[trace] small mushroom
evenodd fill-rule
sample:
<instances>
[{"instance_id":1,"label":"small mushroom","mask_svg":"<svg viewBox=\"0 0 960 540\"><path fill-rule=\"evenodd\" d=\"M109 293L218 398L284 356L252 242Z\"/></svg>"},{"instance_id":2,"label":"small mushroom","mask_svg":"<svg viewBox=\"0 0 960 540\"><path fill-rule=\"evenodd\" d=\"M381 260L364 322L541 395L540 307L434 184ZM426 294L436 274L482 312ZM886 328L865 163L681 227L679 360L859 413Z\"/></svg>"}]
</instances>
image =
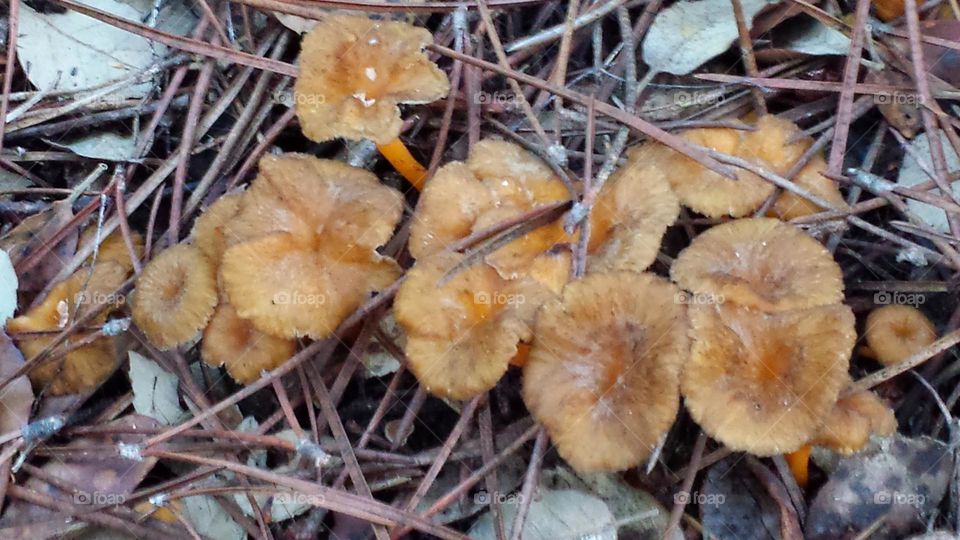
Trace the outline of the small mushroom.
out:
<instances>
[{"instance_id":1,"label":"small mushroom","mask_svg":"<svg viewBox=\"0 0 960 540\"><path fill-rule=\"evenodd\" d=\"M218 301L215 264L200 249L191 245L180 244L164 250L146 265L137 280L132 312L133 320L152 344L162 350L166 350L189 341L206 325L213 313Z\"/></svg>"},{"instance_id":2,"label":"small mushroom","mask_svg":"<svg viewBox=\"0 0 960 540\"><path fill-rule=\"evenodd\" d=\"M671 278L683 288L696 293L709 294L726 301L766 311L779 311L842 303L843 299L843 284L841 270L829 251L814 239L799 229L772 218L747 218L733 221L713 227L699 235L678 256L671 268Z\"/></svg>"},{"instance_id":3,"label":"small mushroom","mask_svg":"<svg viewBox=\"0 0 960 540\"><path fill-rule=\"evenodd\" d=\"M282 338L305 336L320 339L329 336L339 323L374 292L387 286L399 277L400 270L394 261L377 253L376 249L390 238L402 211L402 197L397 191L382 185L372 173L334 161L324 160L301 154L264 157L260 163L260 174L243 197L236 217L231 221L230 240L234 242L224 253L220 273L224 290L239 316L251 320L260 331Z\"/></svg>"},{"instance_id":4,"label":"small mushroom","mask_svg":"<svg viewBox=\"0 0 960 540\"><path fill-rule=\"evenodd\" d=\"M232 235L230 230L231 221L235 219L239 209L242 194L236 193L228 195L224 195L219 198L196 219L192 232L193 244L199 249L212 261L219 263Z\"/></svg>"},{"instance_id":5,"label":"small mushroom","mask_svg":"<svg viewBox=\"0 0 960 540\"><path fill-rule=\"evenodd\" d=\"M229 303L221 303L204 331L201 349L202 358L209 365L216 367L225 365L227 371L233 379L242 384L248 384L258 379L262 371L275 368L292 356L296 349L296 344L294 340L278 338L261 332L249 321L238 316L236 312Z\"/></svg>"},{"instance_id":6,"label":"small mushroom","mask_svg":"<svg viewBox=\"0 0 960 540\"><path fill-rule=\"evenodd\" d=\"M535 310L547 298L558 292L532 278L509 280L502 278L496 270L482 261L467 266L464 255L444 251L421 258L407 273L394 301L394 316L407 335L405 351L410 369L431 394L456 399L467 399L492 388L506 371L511 360L517 355L520 342L529 340Z\"/></svg>"},{"instance_id":7,"label":"small mushroom","mask_svg":"<svg viewBox=\"0 0 960 540\"><path fill-rule=\"evenodd\" d=\"M865 324L865 336L866 342L877 361L886 366L897 364L910 357L935 341L937 337L934 325L920 310L908 305L887 305L870 311Z\"/></svg>"},{"instance_id":8,"label":"small mushroom","mask_svg":"<svg viewBox=\"0 0 960 540\"><path fill-rule=\"evenodd\" d=\"M897 422L892 410L873 392L864 390L839 399L826 419L825 423L811 442L814 445L827 447L836 452L848 455L863 449L869 441L870 435L887 436L895 432L897 428Z\"/></svg>"},{"instance_id":9,"label":"small mushroom","mask_svg":"<svg viewBox=\"0 0 960 540\"><path fill-rule=\"evenodd\" d=\"M37 356L51 344L58 333L91 310L109 304L107 310L93 319L92 324L103 324L107 320L108 311L120 305L122 298L115 295L116 290L124 283L129 271L119 263L103 260L90 269L81 269L65 280L55 285L41 302L21 316L8 320L6 328L15 340L27 360ZM44 388L52 395L63 395L86 392L95 388L108 378L118 364L112 338L98 338L87 344L85 333L74 333L67 340L64 346L67 351L60 360L49 360L43 362L29 372L29 377L35 387ZM51 332L49 335L18 337L18 333Z\"/></svg>"},{"instance_id":10,"label":"small mushroom","mask_svg":"<svg viewBox=\"0 0 960 540\"><path fill-rule=\"evenodd\" d=\"M716 218L724 216L743 217L758 209L774 191L774 185L754 174L743 170L737 170L737 180L730 179L708 169L699 163L680 153L662 146L662 151L650 154L667 176L674 191L684 205L706 216ZM688 142L715 150L719 152L746 159L780 174L784 173L799 159L810 144L809 139L803 138L790 142L799 135L799 128L790 122L767 114L758 120L753 131L740 130L731 128L699 128L686 131L681 135Z\"/></svg>"},{"instance_id":11,"label":"small mushroom","mask_svg":"<svg viewBox=\"0 0 960 540\"><path fill-rule=\"evenodd\" d=\"M356 140L369 139L377 143L384 156L418 189L425 178L425 170L411 155L399 138L402 122L398 104L425 104L445 97L449 91L449 82L446 75L423 52L424 47L432 42L432 35L425 29L400 22L369 19L361 16L330 15L314 27L304 38L301 45L300 72L294 87L295 105L302 129L308 138L320 142L340 137Z\"/></svg>"},{"instance_id":12,"label":"small mushroom","mask_svg":"<svg viewBox=\"0 0 960 540\"><path fill-rule=\"evenodd\" d=\"M689 307L693 341L691 358L683 370L681 388L689 413L706 432L732 449L767 456L795 451L815 435L833 408L846 381L850 355L856 339L855 320L851 309L844 305L833 305L771 313L765 313L727 303L716 305L694 304Z\"/></svg>"},{"instance_id":13,"label":"small mushroom","mask_svg":"<svg viewBox=\"0 0 960 540\"><path fill-rule=\"evenodd\" d=\"M839 190L836 183L820 173L827 171L827 164L821 156L816 156L797 173L793 180L796 185L842 209L847 209L848 205ZM804 198L789 191L783 191L775 200L767 215L787 221L827 210Z\"/></svg>"},{"instance_id":14,"label":"small mushroom","mask_svg":"<svg viewBox=\"0 0 960 540\"><path fill-rule=\"evenodd\" d=\"M103 238L95 253L90 255L87 260L87 264L111 262L119 264L129 272L133 269L133 263L130 257L130 251L121 233L117 231ZM132 230L130 234L134 253L138 259L143 258L143 236ZM79 244L84 245L95 239L97 227L91 226L84 230L81 236Z\"/></svg>"},{"instance_id":15,"label":"small mushroom","mask_svg":"<svg viewBox=\"0 0 960 540\"><path fill-rule=\"evenodd\" d=\"M672 425L679 408L679 379L681 368L689 357L688 324L684 306L674 301L679 291L673 284L652 274L629 272L591 273L565 286L561 299L547 301L537 317L531 351L523 370L523 399L534 417L545 426L561 456L579 472L617 471L638 465L648 456Z\"/></svg>"}]
</instances>

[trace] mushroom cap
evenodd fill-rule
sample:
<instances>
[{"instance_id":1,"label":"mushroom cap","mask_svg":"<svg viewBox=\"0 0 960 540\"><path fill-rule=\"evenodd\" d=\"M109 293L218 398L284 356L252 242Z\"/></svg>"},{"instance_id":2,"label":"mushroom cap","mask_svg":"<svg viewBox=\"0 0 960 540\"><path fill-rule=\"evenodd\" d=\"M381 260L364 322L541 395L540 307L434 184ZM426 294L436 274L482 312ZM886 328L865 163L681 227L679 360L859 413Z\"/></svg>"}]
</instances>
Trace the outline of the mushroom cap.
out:
<instances>
[{"instance_id":1,"label":"mushroom cap","mask_svg":"<svg viewBox=\"0 0 960 540\"><path fill-rule=\"evenodd\" d=\"M432 42L432 35L425 29L394 21L373 20L360 16L330 15L316 25L303 39L301 45L300 72L294 87L295 106L304 134L310 139L320 142L340 137L356 140L370 139L379 144L388 143L399 136L402 123L398 103L423 104L445 97L449 91L449 82L446 75L423 52L424 47Z\"/></svg>"},{"instance_id":2,"label":"mushroom cap","mask_svg":"<svg viewBox=\"0 0 960 540\"><path fill-rule=\"evenodd\" d=\"M688 324L684 306L675 301L678 289L666 280L649 273L613 272L590 274L565 286L561 299L546 302L538 315L530 355L523 369L523 399L534 417L546 427L561 456L579 472L616 471L638 465L648 456L673 423L679 408L679 374L689 355Z\"/></svg>"},{"instance_id":3,"label":"mushroom cap","mask_svg":"<svg viewBox=\"0 0 960 540\"><path fill-rule=\"evenodd\" d=\"M82 269L54 286L44 299L26 313L7 322L7 331L14 334L27 332L60 331L90 310L105 302L114 307L119 305L121 299L113 294L124 282L128 272L121 264L104 260L96 264L91 271ZM106 380L116 367L117 360L113 347L113 340L109 338L99 338L88 344L74 348L76 343L82 340L85 336L76 334L69 337L65 345L68 351L57 360L45 361L27 374L36 388L44 388L52 395L63 395L85 392L94 388ZM18 345L27 360L37 356L55 340L55 335L18 339ZM93 324L101 324L106 321L107 313L94 317Z\"/></svg>"},{"instance_id":4,"label":"mushroom cap","mask_svg":"<svg viewBox=\"0 0 960 540\"><path fill-rule=\"evenodd\" d=\"M515 144L486 138L475 145L465 163L453 162L442 167L426 185L420 197L410 231L409 250L416 259L442 249L474 232L515 217L535 208L569 199L569 193L561 181L542 160ZM560 243L570 242L571 238L558 220L529 232L488 254L485 261L494 267L506 278L523 276L532 261Z\"/></svg>"},{"instance_id":5,"label":"mushroom cap","mask_svg":"<svg viewBox=\"0 0 960 540\"><path fill-rule=\"evenodd\" d=\"M648 152L648 156L658 161L666 174L674 191L684 205L701 214L715 218L723 216L742 217L755 211L774 192L775 186L754 174L744 170L736 170L737 180L732 180L710 170L687 156L666 147L657 152ZM785 173L810 145L809 138L802 138L790 144L786 142L800 133L799 128L790 122L769 115L760 118L756 123L754 132L728 128L698 128L685 131L681 136L688 142L715 150L719 152L746 159L780 174Z\"/></svg>"},{"instance_id":6,"label":"mushroom cap","mask_svg":"<svg viewBox=\"0 0 960 540\"><path fill-rule=\"evenodd\" d=\"M152 344L163 351L189 341L207 324L218 302L215 265L200 249L191 245L180 244L164 250L145 266L136 283L136 295L132 311L133 320Z\"/></svg>"},{"instance_id":7,"label":"mushroom cap","mask_svg":"<svg viewBox=\"0 0 960 540\"><path fill-rule=\"evenodd\" d=\"M689 310L693 340L691 361L684 368L680 384L687 408L694 419L708 434L732 449L764 456L793 452L814 436L832 409L848 378L847 372L850 355L856 339L854 315L847 305L833 305L771 313L765 313L729 304L708 305L692 304Z\"/></svg>"},{"instance_id":8,"label":"mushroom cap","mask_svg":"<svg viewBox=\"0 0 960 540\"><path fill-rule=\"evenodd\" d=\"M797 173L793 181L798 186L842 209L847 209L848 205L840 192L836 183L820 174L828 169L824 158L816 156ZM776 217L785 221L820 212L826 210L812 202L789 191L783 191L775 200L767 215L771 217Z\"/></svg>"},{"instance_id":9,"label":"mushroom cap","mask_svg":"<svg viewBox=\"0 0 960 540\"><path fill-rule=\"evenodd\" d=\"M591 212L591 229L588 251L592 256L589 262L591 271L607 271L622 270L643 271L654 262L667 228L676 221L680 210L678 198L671 189L665 173L656 160L646 161L643 150L638 149L631 152L626 165L617 170L604 184ZM657 152L653 145L647 145L652 152Z\"/></svg>"},{"instance_id":10,"label":"mushroom cap","mask_svg":"<svg viewBox=\"0 0 960 540\"><path fill-rule=\"evenodd\" d=\"M221 196L202 213L196 220L192 231L193 243L200 250L212 261L218 264L231 236L231 224L238 214L242 193L235 193Z\"/></svg>"},{"instance_id":11,"label":"mushroom cap","mask_svg":"<svg viewBox=\"0 0 960 540\"><path fill-rule=\"evenodd\" d=\"M683 288L693 292L715 295L729 302L768 311L778 311L841 303L843 299L843 285L841 269L827 249L800 229L771 218L748 218L717 225L699 235L678 256L671 267L671 278Z\"/></svg>"},{"instance_id":12,"label":"mushroom cap","mask_svg":"<svg viewBox=\"0 0 960 540\"><path fill-rule=\"evenodd\" d=\"M887 367L901 362L935 341L937 337L936 330L933 324L920 310L908 305L886 305L871 311L867 318L865 326L865 337L867 343L879 362Z\"/></svg>"},{"instance_id":13,"label":"mushroom cap","mask_svg":"<svg viewBox=\"0 0 960 540\"><path fill-rule=\"evenodd\" d=\"M240 317L251 320L260 331L282 338L309 336L317 340L329 336L348 315L365 301L372 292L385 288L399 277L400 269L392 259L362 250L351 253L342 246L332 246L329 250L321 249L289 233L273 233L228 248L224 254L220 271L223 286L231 303Z\"/></svg>"},{"instance_id":14,"label":"mushroom cap","mask_svg":"<svg viewBox=\"0 0 960 540\"><path fill-rule=\"evenodd\" d=\"M221 303L204 331L201 352L203 360L209 365L216 367L226 365L226 370L234 380L242 384L248 384L258 379L263 370L271 370L280 365L294 354L297 345L294 340L278 338L261 332L248 320L240 317L229 303Z\"/></svg>"},{"instance_id":15,"label":"mushroom cap","mask_svg":"<svg viewBox=\"0 0 960 540\"><path fill-rule=\"evenodd\" d=\"M280 156L266 156L259 161L259 174L242 198L239 210L228 230L228 246L274 232L286 232L332 251L372 251L389 240L402 213L403 206L402 195L397 191L381 184L375 175L367 171L336 161L316 158L307 154L287 153Z\"/></svg>"},{"instance_id":16,"label":"mushroom cap","mask_svg":"<svg viewBox=\"0 0 960 540\"><path fill-rule=\"evenodd\" d=\"M848 455L863 449L869 441L870 435L887 436L895 432L897 428L897 421L891 409L874 392L864 390L839 399L827 417L825 422L811 444L827 447L839 453Z\"/></svg>"},{"instance_id":17,"label":"mushroom cap","mask_svg":"<svg viewBox=\"0 0 960 540\"><path fill-rule=\"evenodd\" d=\"M420 259L408 272L398 291L394 304L394 316L407 335L406 354L409 368L431 394L456 399L467 399L492 388L506 371L510 360L516 355L519 342L530 339L533 318L536 308L552 295L551 286L555 286L554 265L541 263L546 269L537 276L553 282L547 285L532 278L505 280L492 267L481 261L468 266L463 255L442 251Z\"/></svg>"},{"instance_id":18,"label":"mushroom cap","mask_svg":"<svg viewBox=\"0 0 960 540\"><path fill-rule=\"evenodd\" d=\"M115 231L102 240L97 250L96 257L91 256L86 260L87 264L109 262L118 264L129 272L133 270L133 264L130 258L130 254L122 235L119 231ZM139 260L143 256L143 237L135 231L131 231L130 234L135 253ZM90 226L83 231L79 244L84 245L95 240L97 226Z\"/></svg>"}]
</instances>

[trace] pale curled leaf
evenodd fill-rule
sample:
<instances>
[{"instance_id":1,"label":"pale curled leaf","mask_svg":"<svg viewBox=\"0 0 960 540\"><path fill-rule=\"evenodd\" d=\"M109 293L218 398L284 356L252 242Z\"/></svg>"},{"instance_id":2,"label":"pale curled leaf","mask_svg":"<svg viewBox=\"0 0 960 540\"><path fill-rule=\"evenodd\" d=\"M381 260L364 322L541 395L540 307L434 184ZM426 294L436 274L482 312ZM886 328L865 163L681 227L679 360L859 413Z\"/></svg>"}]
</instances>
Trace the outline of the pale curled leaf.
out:
<instances>
[{"instance_id":1,"label":"pale curled leaf","mask_svg":"<svg viewBox=\"0 0 960 540\"><path fill-rule=\"evenodd\" d=\"M17 307L17 294L19 283L17 276L9 256L5 250L0 249L0 323L5 323L5 321L14 315Z\"/></svg>"},{"instance_id":2,"label":"pale curled leaf","mask_svg":"<svg viewBox=\"0 0 960 540\"><path fill-rule=\"evenodd\" d=\"M129 351L130 365L130 376L133 395L133 405L136 412L155 419L162 424L171 425L178 423L186 417L187 413L180 405L178 393L178 378L162 368L155 362L134 351Z\"/></svg>"},{"instance_id":3,"label":"pale curled leaf","mask_svg":"<svg viewBox=\"0 0 960 540\"><path fill-rule=\"evenodd\" d=\"M681 0L666 9L660 11L650 28L642 45L642 58L653 72L686 75L710 59L726 51L738 36L738 31L730 0ZM767 0L742 0L744 15L749 24L755 15L771 2Z\"/></svg>"},{"instance_id":4,"label":"pale curled leaf","mask_svg":"<svg viewBox=\"0 0 960 540\"><path fill-rule=\"evenodd\" d=\"M86 135L66 142L57 142L47 141L54 146L70 150L76 155L90 158L114 161L127 161L135 158L137 142L135 136L111 132L103 132Z\"/></svg>"},{"instance_id":5,"label":"pale curled leaf","mask_svg":"<svg viewBox=\"0 0 960 540\"><path fill-rule=\"evenodd\" d=\"M535 494L526 518L522 540L554 540L560 538L589 538L593 540L617 540L617 525L615 517L607 505L602 499L581 491L541 489ZM469 532L469 537L479 540L492 540L497 537L494 531L492 513L486 513L478 519ZM505 523L512 523L520 505L519 494L504 497L503 513Z\"/></svg>"},{"instance_id":6,"label":"pale curled leaf","mask_svg":"<svg viewBox=\"0 0 960 540\"><path fill-rule=\"evenodd\" d=\"M932 171L933 167L930 149L930 142L927 132L917 136L909 145L909 151L905 153L902 164L898 174L897 183L902 186L911 187L931 180L924 170L917 158L924 160L926 169ZM949 229L946 212L942 209L930 204L907 198L907 207L927 225L940 232L947 233ZM960 171L960 159L949 140L943 133L939 132L948 172L953 173ZM951 186L954 196L960 197L960 180L953 182ZM931 194L939 194L940 190L932 189Z\"/></svg>"},{"instance_id":7,"label":"pale curled leaf","mask_svg":"<svg viewBox=\"0 0 960 540\"><path fill-rule=\"evenodd\" d=\"M794 20L788 25L784 25L784 29L780 36L782 40L781 47L806 54L813 55L846 55L848 51L850 40L845 34L810 17L802 16Z\"/></svg>"}]
</instances>

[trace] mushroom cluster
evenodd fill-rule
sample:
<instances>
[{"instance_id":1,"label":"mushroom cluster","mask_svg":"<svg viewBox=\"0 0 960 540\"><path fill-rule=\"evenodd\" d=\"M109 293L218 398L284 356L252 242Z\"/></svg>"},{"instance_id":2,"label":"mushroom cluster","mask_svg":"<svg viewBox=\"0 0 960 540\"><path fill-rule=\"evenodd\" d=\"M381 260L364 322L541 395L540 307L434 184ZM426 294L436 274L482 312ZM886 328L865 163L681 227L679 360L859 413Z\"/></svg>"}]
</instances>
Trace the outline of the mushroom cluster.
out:
<instances>
[{"instance_id":1,"label":"mushroom cluster","mask_svg":"<svg viewBox=\"0 0 960 540\"><path fill-rule=\"evenodd\" d=\"M423 190L410 228L409 251L418 260L401 286L395 304L396 319L409 336L406 351L411 370L431 393L462 400L492 388L531 338L534 318L539 306L558 295L570 277L570 246L576 242L578 233L568 234L559 219L528 232L506 230L504 243L491 242L492 247L468 258L453 251L458 241L539 208L569 200L570 192L546 163L513 143L484 139L473 147L466 162L451 162L440 168ZM633 159L610 178L596 199L591 217L588 266L594 271L643 270L654 261L663 234L679 213L679 203L662 174Z\"/></svg>"},{"instance_id":2,"label":"mushroom cluster","mask_svg":"<svg viewBox=\"0 0 960 540\"><path fill-rule=\"evenodd\" d=\"M389 286L401 273L395 261L378 253L376 249L390 238L402 212L401 194L381 184L373 174L344 164L300 154L263 157L259 174L245 193L223 196L198 218L193 231L193 242L168 248L151 261L138 278L133 319L152 343L163 350L188 342L203 330L202 358L211 365L226 365L227 372L241 384L256 380L262 370L275 368L294 352L296 337L325 338L372 293Z\"/></svg>"},{"instance_id":3,"label":"mushroom cluster","mask_svg":"<svg viewBox=\"0 0 960 540\"><path fill-rule=\"evenodd\" d=\"M62 330L94 311L99 311L90 322L90 326L99 326L107 322L109 315L123 304L124 297L117 293L132 271L133 267L128 249L119 233L114 233L103 240L95 256L68 278L56 284L42 300L24 314L7 321L6 329L16 341L21 351L28 360L48 349ZM91 331L73 333L62 347L64 351L54 351L51 359L43 361L27 374L35 387L45 389L50 395L64 395L89 391L103 383L118 365L114 336L104 336L90 339ZM142 244L140 236L133 233L132 240L137 257L141 256ZM95 234L95 229L88 229L83 236L88 238Z\"/></svg>"},{"instance_id":4,"label":"mushroom cluster","mask_svg":"<svg viewBox=\"0 0 960 540\"><path fill-rule=\"evenodd\" d=\"M749 171L738 170L736 180L727 178L678 152L660 144L651 149L642 147L634 151L644 150L648 164L663 171L674 191L685 206L708 217L717 218L725 216L742 217L757 211L775 192L775 186ZM780 175L786 174L799 160L812 144L812 139L804 136L795 124L771 115L759 117L751 131L728 128L698 128L685 131L681 136L688 142L750 161ZM793 177L794 184L842 208L845 202L834 182L819 174L826 170L826 162L817 154ZM789 191L777 195L768 213L769 216L787 220L824 210L808 200Z\"/></svg>"},{"instance_id":5,"label":"mushroom cluster","mask_svg":"<svg viewBox=\"0 0 960 540\"><path fill-rule=\"evenodd\" d=\"M883 405L871 394L838 402L841 390L849 383L848 364L856 340L855 319L851 309L843 303L842 271L822 244L798 229L773 218L740 219L717 226L701 234L675 259L670 277L690 294L689 314L692 330L691 358L682 373L681 388L689 412L707 433L734 450L742 450L763 456L794 452L813 440L851 452L866 443L866 437L843 432L838 426L850 424L855 416L862 432L888 433L892 416L876 414Z\"/></svg>"},{"instance_id":6,"label":"mushroom cluster","mask_svg":"<svg viewBox=\"0 0 960 540\"><path fill-rule=\"evenodd\" d=\"M425 178L425 170L414 158L399 139L402 123L399 104L425 104L445 97L449 91L449 82L446 75L422 51L433 40L430 31L401 22L369 19L361 16L330 15L314 27L304 38L301 45L300 72L294 87L295 108L305 135L312 140L320 142L340 137L355 140L369 139L376 143L384 156L416 187L420 188Z\"/></svg>"}]
</instances>

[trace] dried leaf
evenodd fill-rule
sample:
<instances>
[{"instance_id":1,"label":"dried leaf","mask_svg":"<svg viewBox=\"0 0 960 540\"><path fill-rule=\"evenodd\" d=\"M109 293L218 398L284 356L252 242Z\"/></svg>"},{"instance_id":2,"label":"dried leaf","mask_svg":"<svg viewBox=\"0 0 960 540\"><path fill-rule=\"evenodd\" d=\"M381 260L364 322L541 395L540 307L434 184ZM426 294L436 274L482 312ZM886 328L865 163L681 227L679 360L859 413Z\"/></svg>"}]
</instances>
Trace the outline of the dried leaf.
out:
<instances>
[{"instance_id":1,"label":"dried leaf","mask_svg":"<svg viewBox=\"0 0 960 540\"><path fill-rule=\"evenodd\" d=\"M8 433L21 428L28 422L34 397L29 380L24 374L10 382L0 394L0 434ZM4 331L0 331L0 380L5 380L22 367L25 361L23 356Z\"/></svg>"},{"instance_id":2,"label":"dried leaf","mask_svg":"<svg viewBox=\"0 0 960 540\"><path fill-rule=\"evenodd\" d=\"M704 527L719 538L743 540L780 540L780 511L778 505L770 496L759 480L753 475L741 456L731 456L712 466L707 472L700 491L685 495L689 498L688 503L699 505Z\"/></svg>"},{"instance_id":3,"label":"dried leaf","mask_svg":"<svg viewBox=\"0 0 960 540\"><path fill-rule=\"evenodd\" d=\"M188 416L188 412L181 407L179 399L178 388L179 381L177 376L166 371L155 362L134 351L129 351L130 368L129 373L132 388L134 409L139 413L152 418L164 425L171 425L179 423Z\"/></svg>"},{"instance_id":4,"label":"dried leaf","mask_svg":"<svg viewBox=\"0 0 960 540\"><path fill-rule=\"evenodd\" d=\"M688 74L704 63L727 50L739 35L730 0L680 0L668 8L660 11L652 24L642 45L642 58L654 72L681 75ZM767 5L775 2L771 0L742 0L744 16L748 22Z\"/></svg>"},{"instance_id":5,"label":"dried leaf","mask_svg":"<svg viewBox=\"0 0 960 540\"><path fill-rule=\"evenodd\" d=\"M616 519L608 506L602 499L581 491L540 489L530 504L521 540L555 540L561 538L589 538L593 540L617 540L617 526ZM494 531L492 513L486 513L478 519L469 532L469 537L478 540L492 540L497 537ZM512 523L519 507L519 495L514 495L511 504L504 504L503 511L505 523Z\"/></svg>"},{"instance_id":6,"label":"dried leaf","mask_svg":"<svg viewBox=\"0 0 960 540\"><path fill-rule=\"evenodd\" d=\"M212 496L193 496L182 499L184 507L183 512L186 518L198 533L204 537L219 540L245 540L248 534L242 529Z\"/></svg>"},{"instance_id":7,"label":"dried leaf","mask_svg":"<svg viewBox=\"0 0 960 540\"><path fill-rule=\"evenodd\" d=\"M0 249L0 323L5 323L5 321L13 316L17 308L17 293L19 286L19 282L11 261L9 256L6 251Z\"/></svg>"},{"instance_id":8,"label":"dried leaf","mask_svg":"<svg viewBox=\"0 0 960 540\"><path fill-rule=\"evenodd\" d=\"M53 203L50 207L27 218L0 238L0 248L6 251L15 266L40 248L73 218L71 203L65 200ZM70 260L75 252L79 233L75 228L63 237L57 246L47 252L39 263L19 277L21 291L37 291L43 289L53 277L59 273L66 261Z\"/></svg>"},{"instance_id":9,"label":"dried leaf","mask_svg":"<svg viewBox=\"0 0 960 540\"><path fill-rule=\"evenodd\" d=\"M898 435L881 441L875 453L862 453L842 459L828 481L820 490L811 504L806 525L806 538L811 540L847 538L869 527L882 517L882 524L869 538L874 539L902 538L910 533L922 531L929 518L936 510L947 489L953 471L953 452L941 442L926 438L912 439Z\"/></svg>"},{"instance_id":10,"label":"dried leaf","mask_svg":"<svg viewBox=\"0 0 960 540\"><path fill-rule=\"evenodd\" d=\"M910 151L906 152L898 175L897 184L909 187L931 180L914 156L920 156L926 163L927 170L933 170L929 139L927 132L919 135L911 142L909 147ZM946 233L949 229L946 212L938 207L912 199L907 199L908 208L928 225L938 231ZM945 135L940 133L941 146L944 153L948 171L952 173L960 170L960 159ZM960 197L960 180L952 182L952 190L955 196ZM940 189L931 189L931 193L938 194Z\"/></svg>"},{"instance_id":11,"label":"dried leaf","mask_svg":"<svg viewBox=\"0 0 960 540\"><path fill-rule=\"evenodd\" d=\"M68 141L59 142L48 141L52 146L67 149L80 156L96 159L100 159L112 161L128 161L136 158L136 151L137 141L135 136L111 132L94 133Z\"/></svg>"},{"instance_id":12,"label":"dried leaf","mask_svg":"<svg viewBox=\"0 0 960 540\"><path fill-rule=\"evenodd\" d=\"M820 22L813 18L805 15L801 15L783 27L783 31L779 33L779 39L774 40L783 48L814 56L833 55L846 55L848 51L850 40L845 34Z\"/></svg>"}]
</instances>

